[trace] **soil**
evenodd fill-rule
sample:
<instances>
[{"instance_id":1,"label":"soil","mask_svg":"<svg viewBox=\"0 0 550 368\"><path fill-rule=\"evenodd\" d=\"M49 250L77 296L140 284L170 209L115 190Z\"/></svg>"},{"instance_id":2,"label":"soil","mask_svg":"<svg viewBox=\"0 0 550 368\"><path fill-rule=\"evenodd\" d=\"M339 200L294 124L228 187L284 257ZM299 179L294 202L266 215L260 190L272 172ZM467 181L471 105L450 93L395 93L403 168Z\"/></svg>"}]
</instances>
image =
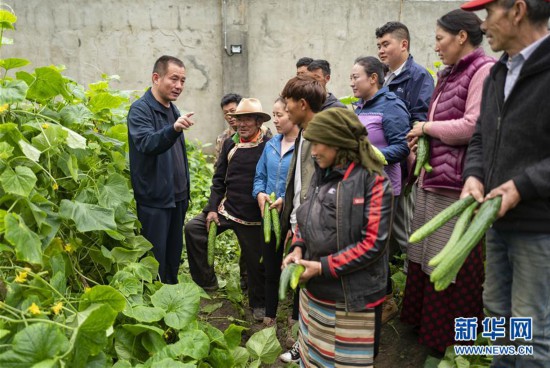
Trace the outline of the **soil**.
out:
<instances>
[{"instance_id":1,"label":"soil","mask_svg":"<svg viewBox=\"0 0 550 368\"><path fill-rule=\"evenodd\" d=\"M413 328L400 322L399 318L395 318L383 326L379 353L375 362L375 368L422 368L431 350L417 342L417 336ZM226 299L215 294L211 300L202 300L201 311L205 307L216 304L221 306L210 313L201 313L202 317L214 326L223 331L232 323L243 325L250 328L243 332L243 346L250 336L264 327L259 323L254 323L249 309L234 305ZM279 341L284 351L287 349L285 344L288 329L286 320L290 312L290 305L281 305L279 309L279 314L277 318L277 333ZM280 362L276 362L268 367L295 367L297 366Z\"/></svg>"}]
</instances>

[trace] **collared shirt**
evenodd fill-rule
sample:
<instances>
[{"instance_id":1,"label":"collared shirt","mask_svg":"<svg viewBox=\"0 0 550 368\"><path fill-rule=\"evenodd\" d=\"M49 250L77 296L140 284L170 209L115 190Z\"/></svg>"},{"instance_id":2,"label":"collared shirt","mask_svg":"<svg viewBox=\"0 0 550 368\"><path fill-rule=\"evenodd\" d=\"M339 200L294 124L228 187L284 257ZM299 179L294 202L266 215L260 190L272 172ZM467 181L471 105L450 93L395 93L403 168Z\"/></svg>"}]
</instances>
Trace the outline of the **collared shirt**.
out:
<instances>
[{"instance_id":1,"label":"collared shirt","mask_svg":"<svg viewBox=\"0 0 550 368\"><path fill-rule=\"evenodd\" d=\"M384 86L388 85L391 81L397 77L403 70L407 61L406 59L405 62L398 68L394 71L387 74L385 78Z\"/></svg>"},{"instance_id":2,"label":"collared shirt","mask_svg":"<svg viewBox=\"0 0 550 368\"><path fill-rule=\"evenodd\" d=\"M545 39L550 36L550 33L545 36L534 42L525 48L515 56L506 58L501 61L507 66L508 70L505 82L504 93L506 101L517 80L524 64L532 54Z\"/></svg>"}]
</instances>

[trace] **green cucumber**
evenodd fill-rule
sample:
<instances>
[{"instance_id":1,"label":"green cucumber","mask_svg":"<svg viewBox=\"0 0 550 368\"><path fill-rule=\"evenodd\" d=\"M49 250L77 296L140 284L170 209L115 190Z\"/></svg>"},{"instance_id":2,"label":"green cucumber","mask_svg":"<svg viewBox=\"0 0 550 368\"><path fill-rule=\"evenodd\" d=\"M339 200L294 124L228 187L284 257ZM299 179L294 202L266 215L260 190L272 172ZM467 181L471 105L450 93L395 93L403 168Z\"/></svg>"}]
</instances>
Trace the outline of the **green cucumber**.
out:
<instances>
[{"instance_id":1,"label":"green cucumber","mask_svg":"<svg viewBox=\"0 0 550 368\"><path fill-rule=\"evenodd\" d=\"M212 266L214 263L214 259L215 247L217 232L217 225L215 221L211 221L209 225L208 239L207 252L207 261L209 266Z\"/></svg>"},{"instance_id":2,"label":"green cucumber","mask_svg":"<svg viewBox=\"0 0 550 368\"><path fill-rule=\"evenodd\" d=\"M282 270L279 283L279 293L278 291L279 300L282 301L286 299L286 296L290 280L295 268L299 265L295 263L290 263Z\"/></svg>"},{"instance_id":3,"label":"green cucumber","mask_svg":"<svg viewBox=\"0 0 550 368\"><path fill-rule=\"evenodd\" d=\"M452 253L441 261L437 267L432 272L429 279L435 284L434 288L438 291L446 289L457 275L471 251L478 243L492 224L497 220L502 201L502 196L497 196L484 202L476 215L473 219L469 227L456 245Z\"/></svg>"},{"instance_id":4,"label":"green cucumber","mask_svg":"<svg viewBox=\"0 0 550 368\"><path fill-rule=\"evenodd\" d=\"M302 265L297 265L297 267L295 267L291 275L290 281L289 283L291 288L295 290L299 283L299 281L300 277L305 270L305 267Z\"/></svg>"},{"instance_id":5,"label":"green cucumber","mask_svg":"<svg viewBox=\"0 0 550 368\"><path fill-rule=\"evenodd\" d=\"M475 210L478 206L480 204L476 201L466 208L459 217L455 225L452 233L448 241L441 251L429 261L428 265L432 267L436 266L451 253L455 246L458 242L466 230Z\"/></svg>"},{"instance_id":6,"label":"green cucumber","mask_svg":"<svg viewBox=\"0 0 550 368\"><path fill-rule=\"evenodd\" d=\"M416 156L416 163L414 171L414 176L418 177L422 168L426 162L429 162L429 141L428 137L423 135L418 138Z\"/></svg>"},{"instance_id":7,"label":"green cucumber","mask_svg":"<svg viewBox=\"0 0 550 368\"><path fill-rule=\"evenodd\" d=\"M269 211L271 211L271 215L272 227L276 237L276 244L275 248L276 252L279 248L281 239L281 227L279 218L279 214L276 208L274 208ZM276 201L275 195L274 191L272 194L271 192L270 198L273 203Z\"/></svg>"},{"instance_id":8,"label":"green cucumber","mask_svg":"<svg viewBox=\"0 0 550 368\"><path fill-rule=\"evenodd\" d=\"M263 224L264 236L265 244L269 244L271 239L271 214L269 208L270 203L266 200L264 207L263 218Z\"/></svg>"},{"instance_id":9,"label":"green cucumber","mask_svg":"<svg viewBox=\"0 0 550 368\"><path fill-rule=\"evenodd\" d=\"M432 234L444 224L452 218L458 215L474 202L475 200L472 196L468 196L464 198L457 201L442 211L421 227L412 234L409 239L409 243L415 243L419 242L425 238Z\"/></svg>"}]
</instances>

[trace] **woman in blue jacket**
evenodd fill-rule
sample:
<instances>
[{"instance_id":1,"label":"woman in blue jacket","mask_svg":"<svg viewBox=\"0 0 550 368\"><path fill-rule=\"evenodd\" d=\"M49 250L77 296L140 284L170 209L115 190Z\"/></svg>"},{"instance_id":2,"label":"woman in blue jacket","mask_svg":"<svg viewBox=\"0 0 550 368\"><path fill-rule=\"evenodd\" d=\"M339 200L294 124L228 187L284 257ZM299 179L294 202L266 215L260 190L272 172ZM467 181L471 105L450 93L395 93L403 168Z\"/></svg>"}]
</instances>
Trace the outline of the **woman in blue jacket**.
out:
<instances>
[{"instance_id":1,"label":"woman in blue jacket","mask_svg":"<svg viewBox=\"0 0 550 368\"><path fill-rule=\"evenodd\" d=\"M354 96L361 99L357 105L355 112L362 124L366 127L370 142L382 152L388 164L383 168L391 182L395 206L401 191L402 176L401 167L401 162L405 160L409 154L406 136L410 129L409 121L410 116L405 103L386 87L383 87L385 67L376 57L360 57L355 60L350 77L350 83ZM388 273L387 301L383 306L382 324L397 315L398 309L393 297L392 281Z\"/></svg>"},{"instance_id":2,"label":"woman in blue jacket","mask_svg":"<svg viewBox=\"0 0 550 368\"><path fill-rule=\"evenodd\" d=\"M280 213L284 199L287 174L294 149L294 144L300 128L291 122L286 111L286 103L283 98L279 98L274 103L273 112L274 124L278 134L267 143L257 165L252 196L257 199L263 217L264 206L267 200L270 204L270 209L275 208ZM282 256L284 248L282 243L276 250L276 241L273 235L270 243L263 248L263 261L265 269L265 317L263 323L268 327L275 325L275 320L278 303L278 285L281 269ZM274 192L277 200L273 201L268 196Z\"/></svg>"}]
</instances>

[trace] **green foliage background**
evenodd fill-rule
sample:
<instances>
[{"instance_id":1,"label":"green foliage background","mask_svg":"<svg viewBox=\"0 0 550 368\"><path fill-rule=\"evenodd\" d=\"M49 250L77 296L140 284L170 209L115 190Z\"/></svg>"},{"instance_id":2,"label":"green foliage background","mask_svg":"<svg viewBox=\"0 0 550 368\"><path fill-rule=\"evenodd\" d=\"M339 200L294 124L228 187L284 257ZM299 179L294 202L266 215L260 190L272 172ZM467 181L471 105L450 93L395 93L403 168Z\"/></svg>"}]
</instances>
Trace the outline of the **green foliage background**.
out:
<instances>
[{"instance_id":1,"label":"green foliage background","mask_svg":"<svg viewBox=\"0 0 550 368\"><path fill-rule=\"evenodd\" d=\"M64 67L48 66L35 68L33 72L18 70L31 62L21 58L0 59L0 318L0 367L7 367L241 367L272 363L281 350L273 329L265 329L253 335L244 347L240 346L242 327L231 325L223 332L201 319L198 313L201 298L210 298L197 285L186 280L177 285L164 285L155 280L159 265L150 252L151 244L140 235L128 172L126 115L131 101L139 95L134 92L113 90L110 83L118 77L104 75L100 81L85 87L62 74ZM189 144L192 179L192 215L201 209L208 194L212 169L199 144ZM0 9L0 48L14 42L4 34L12 30L17 19L12 11ZM235 245L228 233L226 246L220 250L220 256L235 257Z\"/></svg>"}]
</instances>

